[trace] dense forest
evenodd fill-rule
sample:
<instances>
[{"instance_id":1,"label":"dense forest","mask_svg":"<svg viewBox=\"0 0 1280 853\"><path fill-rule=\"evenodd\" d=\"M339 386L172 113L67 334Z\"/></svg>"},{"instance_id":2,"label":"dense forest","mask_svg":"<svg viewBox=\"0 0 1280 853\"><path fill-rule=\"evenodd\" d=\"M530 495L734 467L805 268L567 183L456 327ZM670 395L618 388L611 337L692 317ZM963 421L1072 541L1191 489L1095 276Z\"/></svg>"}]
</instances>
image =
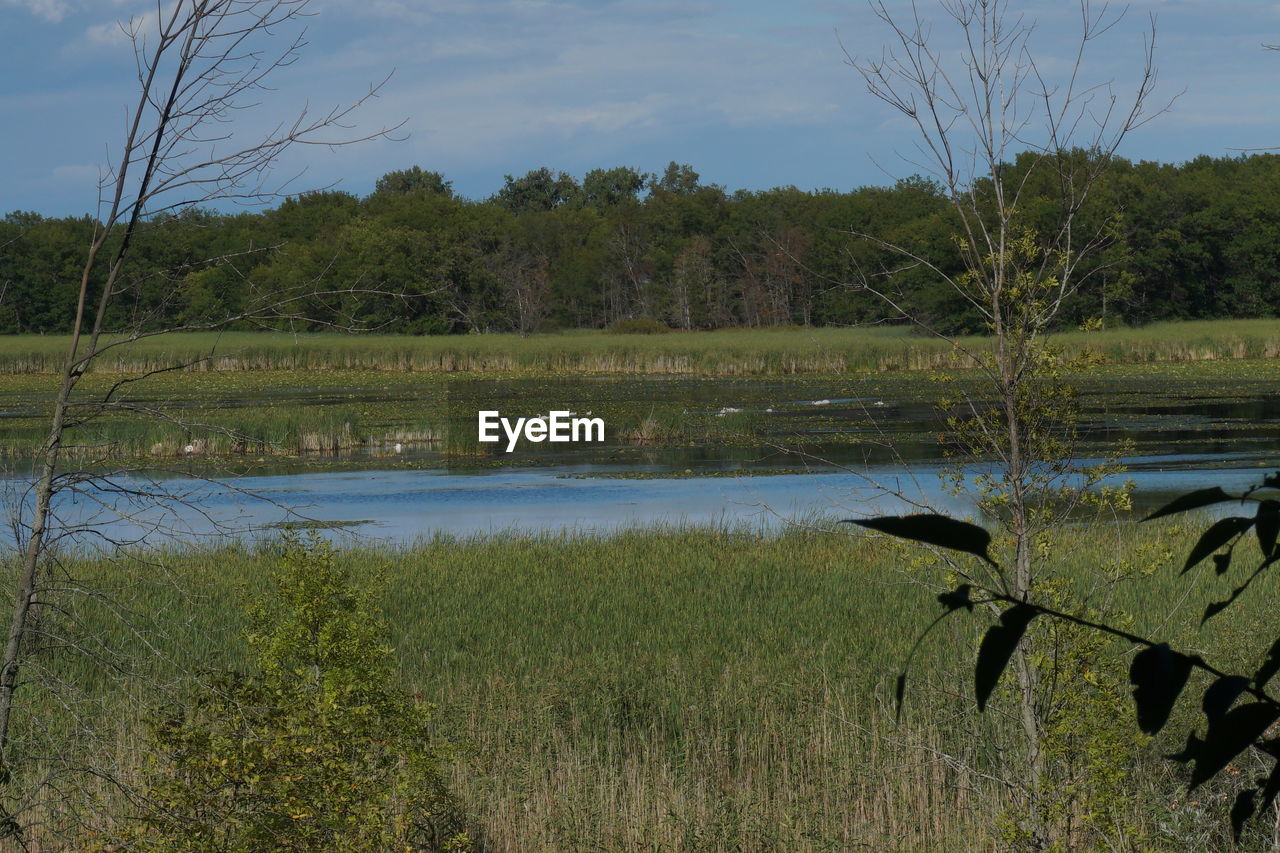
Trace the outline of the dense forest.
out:
<instances>
[{"instance_id":1,"label":"dense forest","mask_svg":"<svg viewBox=\"0 0 1280 853\"><path fill-rule=\"evenodd\" d=\"M145 325L198 324L234 314L248 293L313 287L319 292L348 291L316 300L303 314L314 320L418 334L605 327L632 319L688 330L743 326L860 324L885 319L885 304L858 285L871 280L894 290L905 310L944 329L977 330L980 322L925 266L883 247L900 245L942 270L960 271L953 215L943 189L920 177L850 191L738 190L703 184L692 167L672 162L660 176L625 167L593 170L580 179L545 168L507 179L496 195L481 201L460 198L442 175L416 167L386 174L367 198L330 190L287 199L274 209L227 213L196 209L152 219L131 249L127 299L117 300L120 322ZM1089 280L1065 313L1065 322L1141 323L1158 319L1274 316L1280 303L1280 155L1201 158L1179 165L1117 160L1080 215L1080 235L1104 235L1105 248L1088 265ZM0 221L0 333L53 333L67 330L93 218L55 218L17 211ZM1020 211L1030 232L1047 231L1056 212L1054 160L1024 156L1007 166L1026 187Z\"/></svg>"}]
</instances>

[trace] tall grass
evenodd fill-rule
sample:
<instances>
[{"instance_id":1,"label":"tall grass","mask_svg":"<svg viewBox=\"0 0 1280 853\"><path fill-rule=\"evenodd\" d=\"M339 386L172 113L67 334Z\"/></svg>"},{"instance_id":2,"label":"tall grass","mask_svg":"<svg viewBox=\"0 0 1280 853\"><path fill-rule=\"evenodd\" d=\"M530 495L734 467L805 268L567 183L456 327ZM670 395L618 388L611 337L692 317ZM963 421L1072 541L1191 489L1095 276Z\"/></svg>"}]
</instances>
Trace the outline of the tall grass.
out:
<instances>
[{"instance_id":1,"label":"tall grass","mask_svg":"<svg viewBox=\"0 0 1280 853\"><path fill-rule=\"evenodd\" d=\"M812 531L769 536L738 530L677 529L592 536L500 536L485 540L435 540L403 552L358 548L342 553L364 573L389 579L386 608L405 683L437 703L440 728L460 748L452 778L492 851L760 850L987 850L999 847L999 817L1010 801L999 783L1003 723L996 712L979 718L965 697L974 647L987 617L953 618L925 645L917 661L905 716L895 722L890 698L894 676L916 634L938 611L929 582L946 580L914 551L882 541ZM132 606L155 623L141 635L173 657L151 674L161 684L186 669L237 663L242 591L258 583L271 552L234 548L162 556L158 562L184 583L133 587ZM1120 562L1148 559L1153 548L1169 563L1151 579L1118 587L1114 596L1143 629L1192 640L1207 654L1232 653L1236 639L1178 634L1199 612L1195 595L1170 617L1168 603L1185 600L1162 535L1182 539L1187 530L1096 526L1067 530L1051 547L1067 577L1086 583ZM1117 761L1137 770L1131 800L1111 804L1149 851L1191 849L1180 832L1191 824L1217 847L1224 833L1204 829L1206 820L1225 826L1226 795L1200 793L1208 812L1184 812L1160 754L1177 745L1159 743ZM142 691L108 704L122 744L139 741L140 709L159 699ZM1267 619L1267 599L1280 590L1268 577L1238 627L1246 635ZM91 694L117 689L102 668L85 663L68 676ZM74 571L121 582L117 564L80 562ZM103 627L105 643L139 649L138 634ZM1116 648L1097 667L1124 673L1127 649Z\"/></svg>"},{"instance_id":2,"label":"tall grass","mask_svg":"<svg viewBox=\"0 0 1280 853\"><path fill-rule=\"evenodd\" d=\"M731 375L836 374L871 371L964 368L973 364L944 341L913 335L905 328L789 328L641 335L577 332L522 337L508 334L417 337L366 335L258 333L195 333L160 336L111 350L94 364L99 372L138 372L194 361L193 370L377 370L452 373L470 371L544 371L553 373ZM1089 347L1116 363L1277 357L1280 353L1280 320L1223 320L1156 324L1142 328L1059 334L1053 338L1070 352ZM49 373L56 369L68 343L66 336L0 336L0 373ZM984 338L965 338L965 346L980 350L988 344Z\"/></svg>"}]
</instances>

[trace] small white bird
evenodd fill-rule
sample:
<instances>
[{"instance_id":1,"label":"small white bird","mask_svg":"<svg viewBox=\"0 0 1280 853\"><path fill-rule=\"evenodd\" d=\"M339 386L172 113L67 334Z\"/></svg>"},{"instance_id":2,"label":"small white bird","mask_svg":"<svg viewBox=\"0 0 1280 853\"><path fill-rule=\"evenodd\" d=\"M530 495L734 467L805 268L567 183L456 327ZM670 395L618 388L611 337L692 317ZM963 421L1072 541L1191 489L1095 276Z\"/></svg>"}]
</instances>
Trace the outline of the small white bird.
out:
<instances>
[{"instance_id":1,"label":"small white bird","mask_svg":"<svg viewBox=\"0 0 1280 853\"><path fill-rule=\"evenodd\" d=\"M402 452L402 444L398 442L394 444L394 452L398 454Z\"/></svg>"},{"instance_id":2,"label":"small white bird","mask_svg":"<svg viewBox=\"0 0 1280 853\"><path fill-rule=\"evenodd\" d=\"M812 402L812 405L819 406L824 405L828 405L832 402L828 399L823 399L821 400L816 400Z\"/></svg>"},{"instance_id":3,"label":"small white bird","mask_svg":"<svg viewBox=\"0 0 1280 853\"><path fill-rule=\"evenodd\" d=\"M188 444L185 448L185 453L190 454L194 452L195 448L193 444Z\"/></svg>"},{"instance_id":4,"label":"small white bird","mask_svg":"<svg viewBox=\"0 0 1280 853\"><path fill-rule=\"evenodd\" d=\"M874 403L875 406L880 407L884 406L885 405L884 401L880 400L879 400Z\"/></svg>"}]
</instances>

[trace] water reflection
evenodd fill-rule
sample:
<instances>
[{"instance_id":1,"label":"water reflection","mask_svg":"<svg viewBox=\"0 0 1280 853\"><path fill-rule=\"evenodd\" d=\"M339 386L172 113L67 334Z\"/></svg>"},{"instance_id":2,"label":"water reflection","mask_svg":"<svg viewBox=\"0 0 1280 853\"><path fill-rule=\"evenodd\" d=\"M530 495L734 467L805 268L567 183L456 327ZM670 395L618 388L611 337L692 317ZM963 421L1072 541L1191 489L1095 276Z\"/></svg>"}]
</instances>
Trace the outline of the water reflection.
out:
<instances>
[{"instance_id":1,"label":"water reflection","mask_svg":"<svg viewBox=\"0 0 1280 853\"><path fill-rule=\"evenodd\" d=\"M140 479L118 478L112 490L91 487L67 497L56 507L64 522L86 526L85 543L99 535L130 539L159 524L166 534L199 540L232 528L248 536L273 535L279 525L307 520L345 525L328 535L353 535L399 544L438 534L472 535L504 530L608 530L624 526L669 523L741 522L774 525L816 514L841 517L906 510L909 506L869 484L869 479L947 512L967 514L973 505L944 492L938 474L945 461L937 435L944 426L932 400L922 398L917 385L879 386L850 397L855 381L724 381L692 379L643 383L608 380L573 380L564 400L618 398L642 386L705 416L732 405L753 417L750 440L645 446L618 440L600 446L524 446L508 457L447 457L433 444L365 447L339 458L318 456L234 460L211 476L208 467L158 472L153 482L168 493L166 509L121 498ZM1241 490L1280 465L1280 394L1234 390L1228 400L1170 390L1097 387L1084 394L1080 426L1085 454L1100 456L1124 447L1138 513L1159 505L1178 493L1211 485ZM546 387L511 382L502 391L516 399L546 396ZM4 480L13 508L28 502L21 477Z\"/></svg>"}]
</instances>

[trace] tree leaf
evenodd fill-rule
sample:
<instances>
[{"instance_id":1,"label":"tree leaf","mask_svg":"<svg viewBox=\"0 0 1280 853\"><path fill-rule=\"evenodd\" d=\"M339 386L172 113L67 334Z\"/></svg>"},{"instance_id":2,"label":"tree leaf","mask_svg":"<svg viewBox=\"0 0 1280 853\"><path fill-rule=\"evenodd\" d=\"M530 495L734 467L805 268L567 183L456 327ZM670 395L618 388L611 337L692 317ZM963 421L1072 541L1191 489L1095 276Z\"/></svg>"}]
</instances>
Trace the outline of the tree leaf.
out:
<instances>
[{"instance_id":1,"label":"tree leaf","mask_svg":"<svg viewBox=\"0 0 1280 853\"><path fill-rule=\"evenodd\" d=\"M975 693L979 710L984 710L986 704L1030 622L1040 612L1034 607L1024 603L1018 603L1001 614L999 623L988 629L981 643L975 668Z\"/></svg>"},{"instance_id":2,"label":"tree leaf","mask_svg":"<svg viewBox=\"0 0 1280 853\"><path fill-rule=\"evenodd\" d=\"M1264 558L1272 557L1275 553L1277 539L1280 534L1280 502L1273 500L1265 500L1260 503L1255 518L1257 535L1260 548Z\"/></svg>"},{"instance_id":3,"label":"tree leaf","mask_svg":"<svg viewBox=\"0 0 1280 853\"><path fill-rule=\"evenodd\" d=\"M894 536L973 554L994 565L988 553L988 549L991 539L990 534L982 527L935 514L916 514L904 516L888 516L866 519L849 519L844 521Z\"/></svg>"},{"instance_id":4,"label":"tree leaf","mask_svg":"<svg viewBox=\"0 0 1280 853\"><path fill-rule=\"evenodd\" d=\"M1256 808L1256 797L1258 790L1256 787L1243 790L1238 793L1230 812L1230 818L1234 841L1238 844L1240 840L1244 824L1254 815Z\"/></svg>"},{"instance_id":5,"label":"tree leaf","mask_svg":"<svg viewBox=\"0 0 1280 853\"><path fill-rule=\"evenodd\" d=\"M1280 671L1280 638L1276 638L1268 652L1268 656L1253 677L1253 681L1258 688L1263 688L1274 675Z\"/></svg>"},{"instance_id":6,"label":"tree leaf","mask_svg":"<svg viewBox=\"0 0 1280 853\"><path fill-rule=\"evenodd\" d=\"M1212 558L1215 566L1216 574L1221 575L1226 573L1230 566L1233 552L1230 550L1220 554L1214 554Z\"/></svg>"},{"instance_id":7,"label":"tree leaf","mask_svg":"<svg viewBox=\"0 0 1280 853\"><path fill-rule=\"evenodd\" d=\"M1216 551L1234 537L1243 532L1253 525L1253 519L1238 517L1229 517L1218 521L1204 532L1188 557L1182 572L1185 573L1208 556Z\"/></svg>"},{"instance_id":8,"label":"tree leaf","mask_svg":"<svg viewBox=\"0 0 1280 853\"><path fill-rule=\"evenodd\" d=\"M1200 743L1194 754L1195 765L1189 788L1194 789L1220 772L1237 756L1255 742L1280 716L1280 708L1269 702L1260 701L1237 706L1210 724L1205 740Z\"/></svg>"},{"instance_id":9,"label":"tree leaf","mask_svg":"<svg viewBox=\"0 0 1280 853\"><path fill-rule=\"evenodd\" d=\"M1130 682L1134 687L1133 694L1139 727L1144 732L1151 735L1158 733L1166 723L1176 702L1188 679L1192 668L1192 662L1187 656L1171 650L1167 644L1162 644L1146 648L1135 655L1130 668Z\"/></svg>"},{"instance_id":10,"label":"tree leaf","mask_svg":"<svg viewBox=\"0 0 1280 853\"><path fill-rule=\"evenodd\" d=\"M1231 599L1224 600L1210 603L1205 609L1202 615L1201 625L1203 625L1210 619L1229 607L1234 602L1234 595Z\"/></svg>"},{"instance_id":11,"label":"tree leaf","mask_svg":"<svg viewBox=\"0 0 1280 853\"><path fill-rule=\"evenodd\" d=\"M1204 744L1204 742L1193 732L1188 735L1185 746L1180 752L1166 755L1165 758L1182 763L1186 763L1192 760L1198 755Z\"/></svg>"},{"instance_id":12,"label":"tree leaf","mask_svg":"<svg viewBox=\"0 0 1280 853\"><path fill-rule=\"evenodd\" d=\"M1219 718L1225 715L1234 703L1250 684L1250 678L1229 675L1218 678L1206 690L1202 698L1202 709L1211 725Z\"/></svg>"},{"instance_id":13,"label":"tree leaf","mask_svg":"<svg viewBox=\"0 0 1280 853\"><path fill-rule=\"evenodd\" d=\"M938 595L937 599L949 612L963 607L972 613L974 605L970 598L971 584L962 584L955 589Z\"/></svg>"},{"instance_id":14,"label":"tree leaf","mask_svg":"<svg viewBox=\"0 0 1280 853\"><path fill-rule=\"evenodd\" d=\"M1266 781L1262 791L1262 801L1260 806L1260 810L1265 811L1270 808L1276 797L1280 792L1280 761L1277 761L1273 766L1272 770Z\"/></svg>"},{"instance_id":15,"label":"tree leaf","mask_svg":"<svg viewBox=\"0 0 1280 853\"><path fill-rule=\"evenodd\" d=\"M1238 500L1238 498L1227 494L1219 486L1190 492L1179 497L1147 516L1143 521L1148 521L1168 515L1183 512L1226 501Z\"/></svg>"},{"instance_id":16,"label":"tree leaf","mask_svg":"<svg viewBox=\"0 0 1280 853\"><path fill-rule=\"evenodd\" d=\"M896 682L895 695L895 718L899 720L904 702L905 690L907 678L907 671L903 670L899 675Z\"/></svg>"}]
</instances>

